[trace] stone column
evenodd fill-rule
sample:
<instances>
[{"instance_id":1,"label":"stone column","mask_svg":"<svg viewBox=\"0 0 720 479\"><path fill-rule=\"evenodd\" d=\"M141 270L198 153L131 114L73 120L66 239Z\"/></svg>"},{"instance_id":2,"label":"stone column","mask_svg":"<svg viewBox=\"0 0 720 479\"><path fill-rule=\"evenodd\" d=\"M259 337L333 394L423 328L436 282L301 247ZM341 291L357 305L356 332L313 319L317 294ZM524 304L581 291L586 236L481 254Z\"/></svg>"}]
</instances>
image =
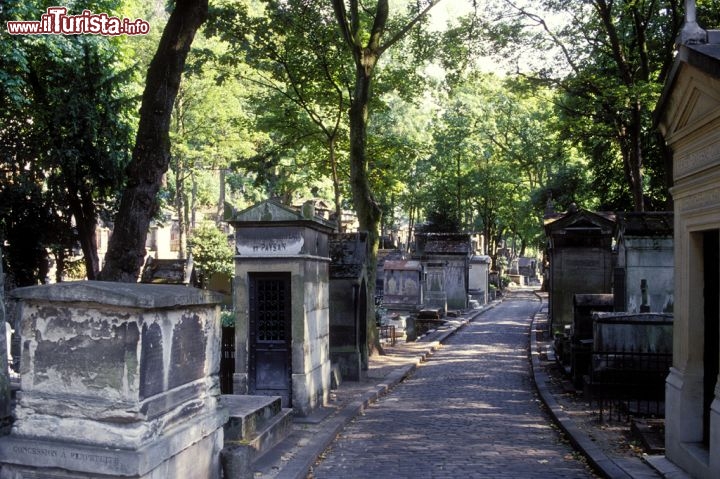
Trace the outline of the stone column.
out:
<instances>
[{"instance_id":1,"label":"stone column","mask_svg":"<svg viewBox=\"0 0 720 479\"><path fill-rule=\"evenodd\" d=\"M215 479L220 477L219 453L223 446L223 427L228 417L218 402L220 392L218 379L220 340L219 295L183 286L83 281L16 289L12 295L20 301L22 355L21 366L21 384L11 434L0 439L0 479L59 477L65 479L114 478L161 479L176 477Z\"/></svg>"}]
</instances>

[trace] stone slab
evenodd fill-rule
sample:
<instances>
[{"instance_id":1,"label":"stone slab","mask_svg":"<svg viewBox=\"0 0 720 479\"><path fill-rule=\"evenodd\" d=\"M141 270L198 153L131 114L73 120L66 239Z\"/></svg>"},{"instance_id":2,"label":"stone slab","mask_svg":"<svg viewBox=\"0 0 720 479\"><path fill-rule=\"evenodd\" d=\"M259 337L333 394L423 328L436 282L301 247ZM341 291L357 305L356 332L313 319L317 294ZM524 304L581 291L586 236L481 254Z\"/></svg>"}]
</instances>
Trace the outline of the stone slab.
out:
<instances>
[{"instance_id":1,"label":"stone slab","mask_svg":"<svg viewBox=\"0 0 720 479\"><path fill-rule=\"evenodd\" d=\"M197 306L205 304L220 304L222 300L222 295L209 291L177 285L163 285L93 281L77 281L56 284L51 287L44 286L34 286L15 289L11 292L11 297L19 299L53 302L66 302L97 303L100 298L103 305L118 306L147 309L166 308L181 306Z\"/></svg>"},{"instance_id":2,"label":"stone slab","mask_svg":"<svg viewBox=\"0 0 720 479\"><path fill-rule=\"evenodd\" d=\"M143 476L157 467L163 462L178 454L203 438L220 430L227 419L227 411L220 410L216 413L192 420L169 433L138 449L122 449L89 445L49 439L25 438L17 436L8 436L0 438L0 463L41 469L46 468L57 468L84 473L101 474L117 477L132 477Z\"/></svg>"}]
</instances>

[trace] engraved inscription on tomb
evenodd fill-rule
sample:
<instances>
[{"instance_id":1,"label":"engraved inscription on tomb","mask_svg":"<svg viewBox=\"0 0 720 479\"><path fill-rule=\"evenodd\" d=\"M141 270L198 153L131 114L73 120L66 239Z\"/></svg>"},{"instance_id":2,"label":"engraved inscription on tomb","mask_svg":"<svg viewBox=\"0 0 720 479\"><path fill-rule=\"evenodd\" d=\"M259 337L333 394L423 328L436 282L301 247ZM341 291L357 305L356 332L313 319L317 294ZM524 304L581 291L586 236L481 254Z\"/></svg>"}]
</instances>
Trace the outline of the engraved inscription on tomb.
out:
<instances>
[{"instance_id":1,"label":"engraved inscription on tomb","mask_svg":"<svg viewBox=\"0 0 720 479\"><path fill-rule=\"evenodd\" d=\"M304 244L304 240L300 232L291 232L275 237L260 237L238 236L236 250L238 255L243 256L271 256L294 255L300 253Z\"/></svg>"}]
</instances>

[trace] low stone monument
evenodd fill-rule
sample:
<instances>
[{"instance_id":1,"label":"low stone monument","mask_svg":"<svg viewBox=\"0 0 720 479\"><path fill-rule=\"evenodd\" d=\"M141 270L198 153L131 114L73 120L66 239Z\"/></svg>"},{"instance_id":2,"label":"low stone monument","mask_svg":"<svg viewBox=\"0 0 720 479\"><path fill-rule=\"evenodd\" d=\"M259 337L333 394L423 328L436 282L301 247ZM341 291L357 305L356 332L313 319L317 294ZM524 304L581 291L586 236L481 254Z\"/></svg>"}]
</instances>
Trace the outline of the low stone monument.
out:
<instances>
[{"instance_id":1,"label":"low stone monument","mask_svg":"<svg viewBox=\"0 0 720 479\"><path fill-rule=\"evenodd\" d=\"M216 479L220 477L219 453L223 446L223 427L228 415L217 405L220 393L218 382L220 337L219 298L212 293L182 286L133 284L85 281L16 289L11 295L19 300L22 348L21 383L11 434L0 439L0 479L38 478L124 478L161 479L176 477Z\"/></svg>"},{"instance_id":2,"label":"low stone monument","mask_svg":"<svg viewBox=\"0 0 720 479\"><path fill-rule=\"evenodd\" d=\"M413 258L421 261L427 274L427 307L432 308L459 310L467 308L468 302L468 275L470 258L473 253L471 237L470 233L415 233L417 249L413 254ZM443 269L442 275L438 274L438 267ZM447 302L444 308L442 302Z\"/></svg>"},{"instance_id":3,"label":"low stone monument","mask_svg":"<svg viewBox=\"0 0 720 479\"><path fill-rule=\"evenodd\" d=\"M384 265L384 292L382 305L387 309L389 313L395 312L404 313L413 313L422 308L424 300L424 292L423 271L421 262L417 260L398 260L394 261L386 261Z\"/></svg>"},{"instance_id":4,"label":"low stone monument","mask_svg":"<svg viewBox=\"0 0 720 479\"><path fill-rule=\"evenodd\" d=\"M674 241L673 234L674 220L672 212L625 212L618 214L618 230L616 236L616 265L614 275L613 291L616 296L616 311L626 311L630 313L648 312L661 313L674 312ZM643 311L644 303L649 311ZM642 283L647 287L643 291Z\"/></svg>"},{"instance_id":5,"label":"low stone monument","mask_svg":"<svg viewBox=\"0 0 720 479\"><path fill-rule=\"evenodd\" d=\"M491 257L484 255L473 255L469 261L468 284L468 292L471 298L476 301L481 305L488 303L489 279L489 270L491 262Z\"/></svg>"}]
</instances>

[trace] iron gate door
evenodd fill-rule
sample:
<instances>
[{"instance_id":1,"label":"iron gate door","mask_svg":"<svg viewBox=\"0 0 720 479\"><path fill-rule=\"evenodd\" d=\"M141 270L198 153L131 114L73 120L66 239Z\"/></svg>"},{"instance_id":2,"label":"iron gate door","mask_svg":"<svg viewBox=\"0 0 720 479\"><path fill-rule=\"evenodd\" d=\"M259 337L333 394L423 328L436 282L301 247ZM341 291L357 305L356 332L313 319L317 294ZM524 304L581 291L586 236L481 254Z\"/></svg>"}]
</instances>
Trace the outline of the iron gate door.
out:
<instances>
[{"instance_id":1,"label":"iron gate door","mask_svg":"<svg viewBox=\"0 0 720 479\"><path fill-rule=\"evenodd\" d=\"M249 393L255 395L282 396L282 407L292 407L291 328L291 306L290 273L250 273L249 302L250 333L249 344Z\"/></svg>"}]
</instances>

